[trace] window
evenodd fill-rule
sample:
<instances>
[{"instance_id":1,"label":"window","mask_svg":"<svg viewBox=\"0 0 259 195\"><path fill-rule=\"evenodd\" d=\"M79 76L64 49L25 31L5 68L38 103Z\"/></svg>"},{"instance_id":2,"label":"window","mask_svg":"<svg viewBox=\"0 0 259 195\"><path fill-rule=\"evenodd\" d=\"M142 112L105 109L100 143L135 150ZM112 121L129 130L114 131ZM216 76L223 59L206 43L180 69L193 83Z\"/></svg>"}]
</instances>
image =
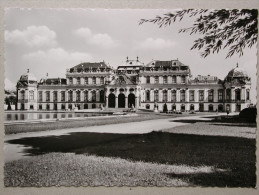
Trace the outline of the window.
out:
<instances>
[{"instance_id":1,"label":"window","mask_svg":"<svg viewBox=\"0 0 259 195\"><path fill-rule=\"evenodd\" d=\"M146 91L146 101L150 101L150 91Z\"/></svg>"},{"instance_id":2,"label":"window","mask_svg":"<svg viewBox=\"0 0 259 195\"><path fill-rule=\"evenodd\" d=\"M200 91L199 92L199 101L204 101L204 91L202 90Z\"/></svg>"},{"instance_id":3,"label":"window","mask_svg":"<svg viewBox=\"0 0 259 195\"><path fill-rule=\"evenodd\" d=\"M208 100L209 102L213 102L214 91L212 90L210 90L208 96Z\"/></svg>"},{"instance_id":4,"label":"window","mask_svg":"<svg viewBox=\"0 0 259 195\"><path fill-rule=\"evenodd\" d=\"M29 94L29 100L34 100L34 91L30 91Z\"/></svg>"},{"instance_id":5,"label":"window","mask_svg":"<svg viewBox=\"0 0 259 195\"><path fill-rule=\"evenodd\" d=\"M92 102L95 102L96 100L96 91L92 91Z\"/></svg>"},{"instance_id":6,"label":"window","mask_svg":"<svg viewBox=\"0 0 259 195\"><path fill-rule=\"evenodd\" d=\"M183 89L180 94L180 101L183 102L185 101L185 91Z\"/></svg>"},{"instance_id":7,"label":"window","mask_svg":"<svg viewBox=\"0 0 259 195\"><path fill-rule=\"evenodd\" d=\"M62 91L61 94L61 101L65 101L65 91Z\"/></svg>"},{"instance_id":8,"label":"window","mask_svg":"<svg viewBox=\"0 0 259 195\"><path fill-rule=\"evenodd\" d=\"M163 83L166 84L168 83L168 78L169 77L165 76L163 78Z\"/></svg>"},{"instance_id":9,"label":"window","mask_svg":"<svg viewBox=\"0 0 259 195\"><path fill-rule=\"evenodd\" d=\"M159 82L159 77L157 76L155 76L155 83L158 84Z\"/></svg>"},{"instance_id":10,"label":"window","mask_svg":"<svg viewBox=\"0 0 259 195\"><path fill-rule=\"evenodd\" d=\"M88 77L85 77L85 84L88 84Z\"/></svg>"},{"instance_id":11,"label":"window","mask_svg":"<svg viewBox=\"0 0 259 195\"><path fill-rule=\"evenodd\" d=\"M148 103L146 106L146 109L150 109L150 105Z\"/></svg>"},{"instance_id":12,"label":"window","mask_svg":"<svg viewBox=\"0 0 259 195\"><path fill-rule=\"evenodd\" d=\"M76 101L81 101L81 96L80 98L81 93L82 92L78 91L76 93Z\"/></svg>"},{"instance_id":13,"label":"window","mask_svg":"<svg viewBox=\"0 0 259 195\"><path fill-rule=\"evenodd\" d=\"M57 91L54 91L53 94L53 100L56 101L57 101Z\"/></svg>"},{"instance_id":14,"label":"window","mask_svg":"<svg viewBox=\"0 0 259 195\"><path fill-rule=\"evenodd\" d=\"M159 101L158 91L157 89L154 93L154 101L157 102Z\"/></svg>"},{"instance_id":15,"label":"window","mask_svg":"<svg viewBox=\"0 0 259 195\"><path fill-rule=\"evenodd\" d=\"M176 76L172 76L172 83L176 83Z\"/></svg>"},{"instance_id":16,"label":"window","mask_svg":"<svg viewBox=\"0 0 259 195\"><path fill-rule=\"evenodd\" d=\"M228 100L228 102L231 98L231 91L232 90L228 89L226 91L226 100Z\"/></svg>"},{"instance_id":17,"label":"window","mask_svg":"<svg viewBox=\"0 0 259 195\"><path fill-rule=\"evenodd\" d=\"M39 110L42 110L42 104L39 104Z\"/></svg>"},{"instance_id":18,"label":"window","mask_svg":"<svg viewBox=\"0 0 259 195\"><path fill-rule=\"evenodd\" d=\"M96 84L96 77L93 77L92 80L92 84Z\"/></svg>"},{"instance_id":19,"label":"window","mask_svg":"<svg viewBox=\"0 0 259 195\"><path fill-rule=\"evenodd\" d=\"M100 93L100 102L105 102L105 95L103 90L101 90Z\"/></svg>"},{"instance_id":20,"label":"window","mask_svg":"<svg viewBox=\"0 0 259 195\"><path fill-rule=\"evenodd\" d=\"M167 102L167 91L165 89L163 92L163 102Z\"/></svg>"},{"instance_id":21,"label":"window","mask_svg":"<svg viewBox=\"0 0 259 195\"><path fill-rule=\"evenodd\" d=\"M189 91L189 101L194 101L194 91Z\"/></svg>"},{"instance_id":22,"label":"window","mask_svg":"<svg viewBox=\"0 0 259 195\"><path fill-rule=\"evenodd\" d=\"M185 83L185 76L182 76L181 79L181 83Z\"/></svg>"},{"instance_id":23,"label":"window","mask_svg":"<svg viewBox=\"0 0 259 195\"><path fill-rule=\"evenodd\" d=\"M73 93L74 92L70 91L68 93L68 101L73 101Z\"/></svg>"},{"instance_id":24,"label":"window","mask_svg":"<svg viewBox=\"0 0 259 195\"><path fill-rule=\"evenodd\" d=\"M150 83L150 76L147 76L146 79L146 83Z\"/></svg>"},{"instance_id":25,"label":"window","mask_svg":"<svg viewBox=\"0 0 259 195\"><path fill-rule=\"evenodd\" d=\"M88 100L88 91L85 91L84 94L84 101L87 102Z\"/></svg>"},{"instance_id":26,"label":"window","mask_svg":"<svg viewBox=\"0 0 259 195\"><path fill-rule=\"evenodd\" d=\"M24 100L25 98L25 91L21 91L21 100Z\"/></svg>"},{"instance_id":27,"label":"window","mask_svg":"<svg viewBox=\"0 0 259 195\"><path fill-rule=\"evenodd\" d=\"M172 97L171 98L172 102L176 102L176 91L174 89L172 92Z\"/></svg>"},{"instance_id":28,"label":"window","mask_svg":"<svg viewBox=\"0 0 259 195\"><path fill-rule=\"evenodd\" d=\"M102 84L103 86L104 82L104 77L101 77L100 80L100 84Z\"/></svg>"},{"instance_id":29,"label":"window","mask_svg":"<svg viewBox=\"0 0 259 195\"><path fill-rule=\"evenodd\" d=\"M46 91L46 101L50 101L50 92L48 91Z\"/></svg>"},{"instance_id":30,"label":"window","mask_svg":"<svg viewBox=\"0 0 259 195\"><path fill-rule=\"evenodd\" d=\"M246 92L246 100L250 100L250 91L248 89Z\"/></svg>"},{"instance_id":31,"label":"window","mask_svg":"<svg viewBox=\"0 0 259 195\"><path fill-rule=\"evenodd\" d=\"M39 91L38 96L39 101L42 101L42 91Z\"/></svg>"},{"instance_id":32,"label":"window","mask_svg":"<svg viewBox=\"0 0 259 195\"><path fill-rule=\"evenodd\" d=\"M223 101L223 90L219 90L218 93L218 101Z\"/></svg>"},{"instance_id":33,"label":"window","mask_svg":"<svg viewBox=\"0 0 259 195\"><path fill-rule=\"evenodd\" d=\"M236 89L235 94L235 100L237 101L241 100L241 96L240 89Z\"/></svg>"},{"instance_id":34,"label":"window","mask_svg":"<svg viewBox=\"0 0 259 195\"><path fill-rule=\"evenodd\" d=\"M78 76L77 80L77 84L80 85L81 84L80 79Z\"/></svg>"},{"instance_id":35,"label":"window","mask_svg":"<svg viewBox=\"0 0 259 195\"><path fill-rule=\"evenodd\" d=\"M73 78L69 78L69 84L73 84Z\"/></svg>"}]
</instances>

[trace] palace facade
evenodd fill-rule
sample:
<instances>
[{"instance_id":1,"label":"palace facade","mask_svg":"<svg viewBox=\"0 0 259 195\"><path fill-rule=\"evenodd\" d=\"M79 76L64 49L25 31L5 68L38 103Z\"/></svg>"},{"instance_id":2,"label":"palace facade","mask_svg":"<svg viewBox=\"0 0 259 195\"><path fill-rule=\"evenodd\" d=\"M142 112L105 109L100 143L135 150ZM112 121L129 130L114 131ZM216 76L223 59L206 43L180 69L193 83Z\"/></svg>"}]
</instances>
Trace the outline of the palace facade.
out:
<instances>
[{"instance_id":1,"label":"palace facade","mask_svg":"<svg viewBox=\"0 0 259 195\"><path fill-rule=\"evenodd\" d=\"M156 110L162 111L166 105L168 110L179 111L222 111L238 112L251 104L250 97L251 79L242 68L237 67L229 71L224 80L220 80L215 76L202 76L192 77L189 66L185 65L178 60L163 61L159 60L153 60L147 64L140 62L137 56L137 60L129 60L127 57L126 61L115 69L109 66L105 62L91 63L82 63L66 70L66 78L49 78L48 75L38 81L33 74L28 71L21 76L17 84L17 97L18 101L17 106L17 110L73 110L108 108L130 108Z\"/></svg>"}]
</instances>

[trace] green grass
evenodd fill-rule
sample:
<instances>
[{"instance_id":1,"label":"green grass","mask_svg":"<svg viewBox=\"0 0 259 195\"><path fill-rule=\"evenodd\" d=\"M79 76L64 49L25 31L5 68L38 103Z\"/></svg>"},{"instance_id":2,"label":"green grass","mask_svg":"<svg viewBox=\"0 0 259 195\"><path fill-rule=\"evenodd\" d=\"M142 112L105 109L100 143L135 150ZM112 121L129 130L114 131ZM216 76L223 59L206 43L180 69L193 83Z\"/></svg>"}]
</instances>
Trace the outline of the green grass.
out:
<instances>
[{"instance_id":1,"label":"green grass","mask_svg":"<svg viewBox=\"0 0 259 195\"><path fill-rule=\"evenodd\" d=\"M234 137L193 135L181 134L176 134L164 132L154 132L146 134L133 134L129 135L123 134L117 134L89 133L85 132L83 133L72 133L68 135L40 137L25 138L9 141L9 143L26 145L33 147L25 151L32 155L36 155L54 152L73 152L77 154L87 154L108 157L127 159L135 162L140 161L162 164L176 165L201 166L212 166L216 168L229 170L225 172L199 173L167 173L167 176L173 179L177 178L182 180L199 186L238 187L255 187L256 181L256 177L255 173L256 169L255 164L256 161L255 150L256 139L251 139Z\"/></svg>"},{"instance_id":2,"label":"green grass","mask_svg":"<svg viewBox=\"0 0 259 195\"><path fill-rule=\"evenodd\" d=\"M70 128L85 127L99 125L117 124L121 123L132 122L136 122L148 120L167 118L173 118L179 116L177 115L173 116L171 115L161 114L147 113L145 114L138 114L138 116L117 117L97 118L99 117L93 118L86 118L85 120L79 119L81 120L71 120L63 121L49 122L35 123L17 124L9 125L5 125L5 134L21 133L28 132L43 131L50 130L63 129Z\"/></svg>"}]
</instances>

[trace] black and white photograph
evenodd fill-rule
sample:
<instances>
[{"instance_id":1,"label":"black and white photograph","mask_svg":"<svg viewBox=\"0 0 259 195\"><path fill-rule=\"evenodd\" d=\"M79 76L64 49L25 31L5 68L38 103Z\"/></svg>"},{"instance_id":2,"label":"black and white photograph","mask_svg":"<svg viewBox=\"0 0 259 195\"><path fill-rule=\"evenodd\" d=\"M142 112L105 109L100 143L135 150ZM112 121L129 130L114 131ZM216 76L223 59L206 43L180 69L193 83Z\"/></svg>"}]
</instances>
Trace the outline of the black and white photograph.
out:
<instances>
[{"instance_id":1,"label":"black and white photograph","mask_svg":"<svg viewBox=\"0 0 259 195\"><path fill-rule=\"evenodd\" d=\"M256 123L257 111L256 106L258 14L258 9L154 9L26 8L5 8L4 13L5 84L4 89L4 187L40 187L63 186L72 187L86 186L175 187L185 187L256 188Z\"/></svg>"}]
</instances>

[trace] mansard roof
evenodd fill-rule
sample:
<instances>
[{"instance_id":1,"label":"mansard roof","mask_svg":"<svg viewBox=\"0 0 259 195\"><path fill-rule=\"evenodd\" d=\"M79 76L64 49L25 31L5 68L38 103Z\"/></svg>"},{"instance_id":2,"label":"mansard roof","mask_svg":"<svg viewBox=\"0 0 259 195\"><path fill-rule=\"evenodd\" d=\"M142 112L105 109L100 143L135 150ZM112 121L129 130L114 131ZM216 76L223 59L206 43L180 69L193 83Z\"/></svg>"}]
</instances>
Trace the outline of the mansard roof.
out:
<instances>
[{"instance_id":1,"label":"mansard roof","mask_svg":"<svg viewBox=\"0 0 259 195\"><path fill-rule=\"evenodd\" d=\"M111 68L104 62L83 62L85 63L81 63L71 68L72 69L82 69L97 68Z\"/></svg>"},{"instance_id":2,"label":"mansard roof","mask_svg":"<svg viewBox=\"0 0 259 195\"><path fill-rule=\"evenodd\" d=\"M147 66L162 67L160 66L165 67L180 66L188 66L186 65L185 65L177 59L177 60L162 61L160 60L153 60L146 65Z\"/></svg>"},{"instance_id":3,"label":"mansard roof","mask_svg":"<svg viewBox=\"0 0 259 195\"><path fill-rule=\"evenodd\" d=\"M50 84L54 85L61 84L66 84L66 79L64 78L44 78L40 80L39 84L42 84L43 83L47 85L52 85Z\"/></svg>"}]
</instances>

